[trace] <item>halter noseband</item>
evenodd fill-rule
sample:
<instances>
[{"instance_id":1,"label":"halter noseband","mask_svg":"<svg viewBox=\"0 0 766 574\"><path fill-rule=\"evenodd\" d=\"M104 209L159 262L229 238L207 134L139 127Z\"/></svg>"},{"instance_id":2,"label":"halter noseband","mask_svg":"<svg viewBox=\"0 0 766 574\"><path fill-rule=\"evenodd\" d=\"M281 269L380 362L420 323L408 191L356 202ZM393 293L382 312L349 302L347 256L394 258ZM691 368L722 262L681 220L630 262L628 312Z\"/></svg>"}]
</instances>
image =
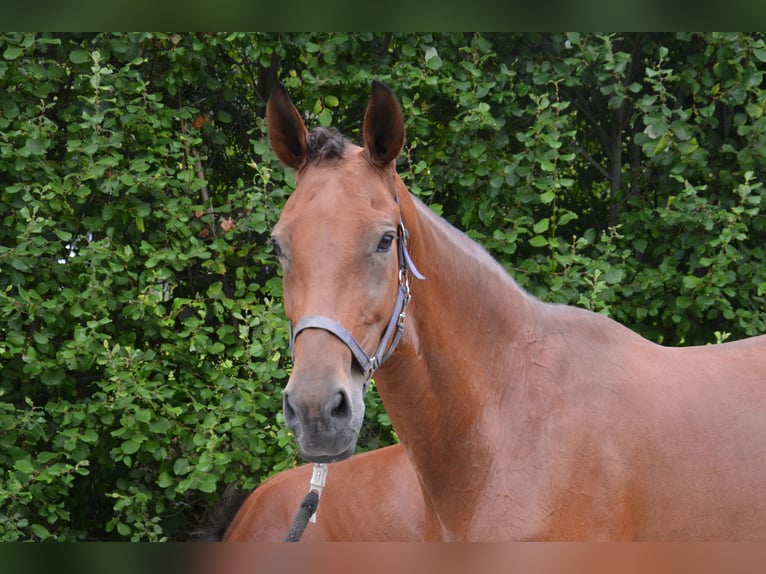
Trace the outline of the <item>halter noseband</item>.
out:
<instances>
[{"instance_id":1,"label":"halter noseband","mask_svg":"<svg viewBox=\"0 0 766 574\"><path fill-rule=\"evenodd\" d=\"M312 328L325 330L336 336L349 348L364 374L365 389L375 370L381 366L391 355L396 347L403 333L406 316L406 309L410 299L410 292L408 272L412 273L415 278L422 280L426 278L418 271L412 260L407 249L408 232L400 216L397 232L398 252L398 285L396 301L391 318L374 354L369 356L353 336L340 323L326 316L308 315L301 318L294 327L290 322L290 339L289 343L290 351L292 357L296 338L303 330ZM391 337L391 343L387 344ZM398 205L398 195L396 201Z\"/></svg>"}]
</instances>

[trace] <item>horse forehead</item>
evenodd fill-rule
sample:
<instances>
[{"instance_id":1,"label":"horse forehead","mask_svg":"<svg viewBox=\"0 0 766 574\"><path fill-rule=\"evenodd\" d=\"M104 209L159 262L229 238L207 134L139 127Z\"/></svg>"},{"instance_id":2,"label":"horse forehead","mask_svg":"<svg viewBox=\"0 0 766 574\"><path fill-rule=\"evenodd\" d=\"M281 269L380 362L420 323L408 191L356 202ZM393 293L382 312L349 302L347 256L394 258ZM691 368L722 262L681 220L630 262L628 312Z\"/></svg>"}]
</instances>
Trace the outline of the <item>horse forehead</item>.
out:
<instances>
[{"instance_id":1,"label":"horse forehead","mask_svg":"<svg viewBox=\"0 0 766 574\"><path fill-rule=\"evenodd\" d=\"M289 225L292 221L313 225L330 221L336 225L346 220L358 222L382 218L386 214L395 215L396 209L393 192L387 184L386 178L366 161L359 153L336 161L329 160L315 166L308 166L298 179L296 188L288 200L280 218L282 225Z\"/></svg>"}]
</instances>

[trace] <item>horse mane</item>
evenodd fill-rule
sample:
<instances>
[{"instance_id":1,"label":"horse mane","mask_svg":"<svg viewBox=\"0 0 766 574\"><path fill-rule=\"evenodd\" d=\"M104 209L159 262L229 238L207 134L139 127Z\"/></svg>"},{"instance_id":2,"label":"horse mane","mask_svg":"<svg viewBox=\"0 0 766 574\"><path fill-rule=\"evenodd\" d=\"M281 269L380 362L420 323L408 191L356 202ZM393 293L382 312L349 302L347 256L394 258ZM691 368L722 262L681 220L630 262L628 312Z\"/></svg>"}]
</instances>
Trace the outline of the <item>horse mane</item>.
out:
<instances>
[{"instance_id":1,"label":"horse mane","mask_svg":"<svg viewBox=\"0 0 766 574\"><path fill-rule=\"evenodd\" d=\"M328 159L338 159L342 157L346 146L349 142L340 132L333 128L318 127L311 130L306 138L307 154L307 160L316 164Z\"/></svg>"},{"instance_id":2,"label":"horse mane","mask_svg":"<svg viewBox=\"0 0 766 574\"><path fill-rule=\"evenodd\" d=\"M224 492L216 504L207 510L199 525L187 534L186 540L196 542L215 542L222 541L231 523L240 507L249 494L249 492L241 489L235 481L228 484Z\"/></svg>"}]
</instances>

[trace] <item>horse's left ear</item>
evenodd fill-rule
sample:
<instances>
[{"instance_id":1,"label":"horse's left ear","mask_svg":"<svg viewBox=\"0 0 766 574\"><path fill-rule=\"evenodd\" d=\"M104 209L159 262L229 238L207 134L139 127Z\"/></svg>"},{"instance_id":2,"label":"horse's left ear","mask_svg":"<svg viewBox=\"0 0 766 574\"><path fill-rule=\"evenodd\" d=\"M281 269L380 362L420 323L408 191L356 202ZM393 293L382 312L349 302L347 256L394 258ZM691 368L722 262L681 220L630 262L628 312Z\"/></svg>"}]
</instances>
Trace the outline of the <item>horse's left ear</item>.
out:
<instances>
[{"instance_id":1,"label":"horse's left ear","mask_svg":"<svg viewBox=\"0 0 766 574\"><path fill-rule=\"evenodd\" d=\"M372 162L379 167L384 167L397 158L403 148L405 136L404 119L401 107L394 93L384 84L377 80L373 80L371 90L371 97L364 116L363 125L363 132L365 147Z\"/></svg>"}]
</instances>

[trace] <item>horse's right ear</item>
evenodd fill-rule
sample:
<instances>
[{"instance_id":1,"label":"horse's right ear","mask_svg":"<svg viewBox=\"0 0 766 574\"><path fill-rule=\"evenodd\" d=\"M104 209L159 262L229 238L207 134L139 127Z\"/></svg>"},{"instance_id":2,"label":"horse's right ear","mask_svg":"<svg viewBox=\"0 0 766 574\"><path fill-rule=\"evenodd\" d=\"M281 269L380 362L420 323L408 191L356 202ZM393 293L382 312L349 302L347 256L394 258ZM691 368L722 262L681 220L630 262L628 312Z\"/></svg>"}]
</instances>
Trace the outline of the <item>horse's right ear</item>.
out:
<instances>
[{"instance_id":1,"label":"horse's right ear","mask_svg":"<svg viewBox=\"0 0 766 574\"><path fill-rule=\"evenodd\" d=\"M305 162L307 155L306 139L308 132L298 111L288 96L285 86L280 82L274 88L268 102L266 114L269 142L271 147L281 162L294 169L299 169Z\"/></svg>"},{"instance_id":2,"label":"horse's right ear","mask_svg":"<svg viewBox=\"0 0 766 574\"><path fill-rule=\"evenodd\" d=\"M363 126L363 132L365 147L372 162L379 167L385 167L395 160L401 152L404 144L405 134L403 113L400 105L396 97L389 87L377 80L373 80L371 88L371 97L364 115Z\"/></svg>"}]
</instances>

